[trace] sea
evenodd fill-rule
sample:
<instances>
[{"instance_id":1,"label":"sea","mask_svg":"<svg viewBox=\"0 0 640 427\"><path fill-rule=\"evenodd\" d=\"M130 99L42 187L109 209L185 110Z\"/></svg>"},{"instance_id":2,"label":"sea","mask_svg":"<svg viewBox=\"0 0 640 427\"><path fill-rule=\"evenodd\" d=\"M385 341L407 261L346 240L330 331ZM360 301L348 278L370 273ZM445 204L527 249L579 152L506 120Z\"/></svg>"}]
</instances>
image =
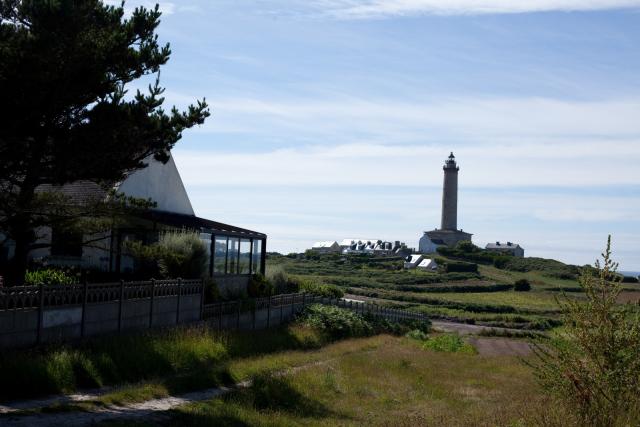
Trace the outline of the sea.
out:
<instances>
[{"instance_id":1,"label":"sea","mask_svg":"<svg viewBox=\"0 0 640 427\"><path fill-rule=\"evenodd\" d=\"M623 276L640 277L640 272L636 271L619 271L619 273L625 275Z\"/></svg>"}]
</instances>

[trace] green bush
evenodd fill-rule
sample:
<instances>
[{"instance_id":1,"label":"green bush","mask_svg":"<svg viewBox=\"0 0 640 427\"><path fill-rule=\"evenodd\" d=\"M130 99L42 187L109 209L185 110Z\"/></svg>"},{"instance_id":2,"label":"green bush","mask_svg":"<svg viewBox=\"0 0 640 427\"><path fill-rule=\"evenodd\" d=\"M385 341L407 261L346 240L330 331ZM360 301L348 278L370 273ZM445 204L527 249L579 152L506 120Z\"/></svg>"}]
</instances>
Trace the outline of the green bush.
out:
<instances>
[{"instance_id":1,"label":"green bush","mask_svg":"<svg viewBox=\"0 0 640 427\"><path fill-rule=\"evenodd\" d=\"M270 283L275 294L280 294L294 292L298 291L294 284L292 284L287 273L285 271L282 266L272 266L268 265L266 271L266 280Z\"/></svg>"},{"instance_id":2,"label":"green bush","mask_svg":"<svg viewBox=\"0 0 640 427\"><path fill-rule=\"evenodd\" d=\"M428 335L424 332L418 329L415 329L410 331L405 335L405 337L420 341L425 341L428 339Z\"/></svg>"},{"instance_id":3,"label":"green bush","mask_svg":"<svg viewBox=\"0 0 640 427\"><path fill-rule=\"evenodd\" d=\"M470 354L476 354L476 351L474 347L467 343L457 334L443 334L429 339L422 345L426 349L442 352L456 352Z\"/></svg>"},{"instance_id":4,"label":"green bush","mask_svg":"<svg viewBox=\"0 0 640 427\"><path fill-rule=\"evenodd\" d=\"M396 335L403 335L412 330L419 330L426 334L430 331L431 323L428 319L418 320L410 319L392 322L383 317L377 316L367 313L363 315L344 308L340 308L333 306L327 306L319 304L314 304L305 308L298 321L315 329L330 339L367 336L379 333L390 333Z\"/></svg>"},{"instance_id":5,"label":"green bush","mask_svg":"<svg viewBox=\"0 0 640 427\"><path fill-rule=\"evenodd\" d=\"M344 292L338 287L334 285L331 285L316 281L312 279L304 278L297 278L293 279L298 285L299 291L305 292L316 295L328 298L337 299L344 297Z\"/></svg>"},{"instance_id":6,"label":"green bush","mask_svg":"<svg viewBox=\"0 0 640 427\"><path fill-rule=\"evenodd\" d=\"M531 286L528 280L526 279L518 279L514 284L514 290L517 291L529 291L531 290Z\"/></svg>"},{"instance_id":7,"label":"green bush","mask_svg":"<svg viewBox=\"0 0 640 427\"><path fill-rule=\"evenodd\" d=\"M148 275L153 276L157 274L163 278L179 278L194 279L204 277L207 273L206 269L209 257L206 245L199 237L197 233L189 231L167 231L161 235L158 242L150 245L145 245L140 242L131 242L127 244L127 248L138 264L138 268L146 271Z\"/></svg>"},{"instance_id":8,"label":"green bush","mask_svg":"<svg viewBox=\"0 0 640 427\"><path fill-rule=\"evenodd\" d=\"M448 262L444 264L444 270L446 273L459 272L465 272L478 273L478 265L474 263L460 262Z\"/></svg>"},{"instance_id":9,"label":"green bush","mask_svg":"<svg viewBox=\"0 0 640 427\"><path fill-rule=\"evenodd\" d=\"M361 315L348 310L332 306L327 306L319 304L314 304L305 308L300 320L304 324L317 330L332 339L338 339L350 337L359 337L372 335L375 332L373 326Z\"/></svg>"},{"instance_id":10,"label":"green bush","mask_svg":"<svg viewBox=\"0 0 640 427\"><path fill-rule=\"evenodd\" d=\"M273 294L274 289L274 285L266 279L263 275L258 273L251 276L247 288L247 293L249 297L253 298L257 298L269 296Z\"/></svg>"},{"instance_id":11,"label":"green bush","mask_svg":"<svg viewBox=\"0 0 640 427\"><path fill-rule=\"evenodd\" d=\"M69 285L77 283L77 279L63 271L52 269L43 269L45 270L27 271L25 274L25 285Z\"/></svg>"}]
</instances>

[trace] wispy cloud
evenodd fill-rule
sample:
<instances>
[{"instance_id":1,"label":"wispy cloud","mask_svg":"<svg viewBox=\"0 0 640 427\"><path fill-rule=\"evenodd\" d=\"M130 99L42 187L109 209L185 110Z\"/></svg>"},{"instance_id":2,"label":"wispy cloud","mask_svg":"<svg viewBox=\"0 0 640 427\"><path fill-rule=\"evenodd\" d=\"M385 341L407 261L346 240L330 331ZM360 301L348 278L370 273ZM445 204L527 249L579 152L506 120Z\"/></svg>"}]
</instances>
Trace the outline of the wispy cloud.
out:
<instances>
[{"instance_id":1,"label":"wispy cloud","mask_svg":"<svg viewBox=\"0 0 640 427\"><path fill-rule=\"evenodd\" d=\"M497 141L505 139L524 141L533 138L545 138L549 143L564 139L617 138L640 138L640 99L636 98L587 102L541 98L450 98L421 103L402 102L397 100L336 97L330 100L316 99L284 100L276 98L241 98L225 99L207 98L215 114L205 125L193 132L218 133L231 133L251 135L268 135L298 142L303 138L327 141L334 144L352 144L358 138L369 143L376 141L385 145L421 142L454 141L464 140L470 142L486 140ZM178 99L169 94L166 101L170 104ZM195 97L182 97L192 102Z\"/></svg>"},{"instance_id":2,"label":"wispy cloud","mask_svg":"<svg viewBox=\"0 0 640 427\"><path fill-rule=\"evenodd\" d=\"M534 12L567 11L590 11L627 8L640 8L640 1L636 0L314 0L312 4L325 15L343 19L356 19L423 14L448 15L479 14L508 14Z\"/></svg>"}]
</instances>

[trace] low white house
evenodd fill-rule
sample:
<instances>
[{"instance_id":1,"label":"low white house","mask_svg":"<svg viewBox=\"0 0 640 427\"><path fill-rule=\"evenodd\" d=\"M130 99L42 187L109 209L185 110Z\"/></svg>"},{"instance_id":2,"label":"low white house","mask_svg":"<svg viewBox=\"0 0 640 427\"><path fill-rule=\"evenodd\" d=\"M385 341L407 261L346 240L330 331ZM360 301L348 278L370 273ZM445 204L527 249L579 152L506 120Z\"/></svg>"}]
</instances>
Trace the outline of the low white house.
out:
<instances>
[{"instance_id":1,"label":"low white house","mask_svg":"<svg viewBox=\"0 0 640 427\"><path fill-rule=\"evenodd\" d=\"M485 248L487 251L497 252L510 254L516 257L524 257L524 249L519 244L510 242L502 243L498 241L496 242L487 244Z\"/></svg>"},{"instance_id":2,"label":"low white house","mask_svg":"<svg viewBox=\"0 0 640 427\"><path fill-rule=\"evenodd\" d=\"M317 242L312 246L311 250L318 253L337 253L341 252L341 248L339 244L335 241L323 241L321 242Z\"/></svg>"},{"instance_id":3,"label":"low white house","mask_svg":"<svg viewBox=\"0 0 640 427\"><path fill-rule=\"evenodd\" d=\"M434 242L428 235L426 231L419 240L419 252L423 254L430 254L436 252L438 246L442 244L442 242L439 243Z\"/></svg>"},{"instance_id":4,"label":"low white house","mask_svg":"<svg viewBox=\"0 0 640 427\"><path fill-rule=\"evenodd\" d=\"M423 256L421 255L410 255L405 258L404 267L406 269L415 269L423 260Z\"/></svg>"},{"instance_id":5,"label":"low white house","mask_svg":"<svg viewBox=\"0 0 640 427\"><path fill-rule=\"evenodd\" d=\"M437 270L438 266L438 265L434 259L431 259L425 258L418 264L416 268L422 270L433 271Z\"/></svg>"}]
</instances>

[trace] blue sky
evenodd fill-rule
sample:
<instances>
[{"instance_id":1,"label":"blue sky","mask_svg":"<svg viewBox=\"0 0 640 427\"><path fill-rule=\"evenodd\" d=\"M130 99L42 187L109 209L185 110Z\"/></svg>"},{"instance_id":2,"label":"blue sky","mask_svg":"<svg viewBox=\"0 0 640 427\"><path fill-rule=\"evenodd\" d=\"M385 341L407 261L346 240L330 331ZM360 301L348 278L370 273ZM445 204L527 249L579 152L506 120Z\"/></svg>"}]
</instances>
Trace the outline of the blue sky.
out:
<instances>
[{"instance_id":1,"label":"blue sky","mask_svg":"<svg viewBox=\"0 0 640 427\"><path fill-rule=\"evenodd\" d=\"M578 264L593 263L611 232L615 256L624 270L640 270L640 55L640 0L272 0L184 0L160 3L164 14L159 31L161 40L170 42L174 54L160 75L168 104L182 107L205 96L213 111L205 126L187 131L173 152L197 215L268 233L270 251L302 251L315 241L359 237L402 240L415 247L422 233L439 225L443 160L453 150L460 164L459 225L480 245L496 240L520 242L530 256L551 257ZM152 3L130 0L127 6Z\"/></svg>"}]
</instances>

